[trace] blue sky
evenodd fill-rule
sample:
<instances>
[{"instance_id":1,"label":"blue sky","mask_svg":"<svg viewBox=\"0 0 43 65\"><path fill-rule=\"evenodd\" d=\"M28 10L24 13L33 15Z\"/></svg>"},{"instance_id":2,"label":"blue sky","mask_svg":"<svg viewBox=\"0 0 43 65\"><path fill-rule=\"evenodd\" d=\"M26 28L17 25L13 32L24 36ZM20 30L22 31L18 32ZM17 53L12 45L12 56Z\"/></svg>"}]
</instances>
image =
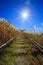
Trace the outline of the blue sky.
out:
<instances>
[{"instance_id":1,"label":"blue sky","mask_svg":"<svg viewBox=\"0 0 43 65\"><path fill-rule=\"evenodd\" d=\"M37 32L43 32L43 0L0 0L0 18L4 18L10 21L11 24L17 28L23 30L31 31L35 30ZM28 21L26 20L27 21L23 23L21 17L19 20L18 17L22 16L18 14L21 14L17 11L22 11L20 10L24 8L28 8L30 11L30 15L31 15L29 19L28 17Z\"/></svg>"}]
</instances>

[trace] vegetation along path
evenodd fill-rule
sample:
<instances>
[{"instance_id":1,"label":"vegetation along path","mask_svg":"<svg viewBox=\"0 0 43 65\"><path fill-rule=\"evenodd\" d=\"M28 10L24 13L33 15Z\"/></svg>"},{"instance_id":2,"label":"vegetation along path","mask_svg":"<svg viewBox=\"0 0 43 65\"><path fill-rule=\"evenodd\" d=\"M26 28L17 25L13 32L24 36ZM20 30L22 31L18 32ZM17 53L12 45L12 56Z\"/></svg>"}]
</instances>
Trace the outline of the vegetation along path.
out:
<instances>
[{"instance_id":1,"label":"vegetation along path","mask_svg":"<svg viewBox=\"0 0 43 65\"><path fill-rule=\"evenodd\" d=\"M36 46L35 49L33 48L35 50L35 54L31 52L31 48L34 47L33 44L32 45L30 41L29 38L27 42L27 36L22 33L22 31L20 31L20 32L17 36L15 40L13 39L10 43L12 44L7 47L6 46L6 50L5 48L1 56L0 61L0 65L43 65L43 60L42 62L43 58L43 55L40 56L39 51L38 52ZM39 60L42 59L41 61ZM34 54L34 55L33 56L33 54ZM38 55L37 56L37 54L38 54Z\"/></svg>"}]
</instances>

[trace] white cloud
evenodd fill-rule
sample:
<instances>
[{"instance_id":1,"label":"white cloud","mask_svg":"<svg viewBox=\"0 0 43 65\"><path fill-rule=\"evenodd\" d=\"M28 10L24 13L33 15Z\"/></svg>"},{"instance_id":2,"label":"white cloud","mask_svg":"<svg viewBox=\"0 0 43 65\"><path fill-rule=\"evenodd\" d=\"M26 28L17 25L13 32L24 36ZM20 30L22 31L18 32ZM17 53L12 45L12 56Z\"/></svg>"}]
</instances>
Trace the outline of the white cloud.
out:
<instances>
[{"instance_id":1,"label":"white cloud","mask_svg":"<svg viewBox=\"0 0 43 65\"><path fill-rule=\"evenodd\" d=\"M37 28L35 24L33 27L34 27L34 30L38 29Z\"/></svg>"},{"instance_id":2,"label":"white cloud","mask_svg":"<svg viewBox=\"0 0 43 65\"><path fill-rule=\"evenodd\" d=\"M33 31L38 32L36 33L41 33L43 30L43 28L41 27L37 27L35 24L33 27Z\"/></svg>"},{"instance_id":3,"label":"white cloud","mask_svg":"<svg viewBox=\"0 0 43 65\"><path fill-rule=\"evenodd\" d=\"M38 27L37 29L39 34L40 33L42 32L42 27Z\"/></svg>"},{"instance_id":4,"label":"white cloud","mask_svg":"<svg viewBox=\"0 0 43 65\"><path fill-rule=\"evenodd\" d=\"M43 27L43 22L41 24Z\"/></svg>"},{"instance_id":5,"label":"white cloud","mask_svg":"<svg viewBox=\"0 0 43 65\"><path fill-rule=\"evenodd\" d=\"M30 5L30 0L25 0L25 4L28 5Z\"/></svg>"}]
</instances>

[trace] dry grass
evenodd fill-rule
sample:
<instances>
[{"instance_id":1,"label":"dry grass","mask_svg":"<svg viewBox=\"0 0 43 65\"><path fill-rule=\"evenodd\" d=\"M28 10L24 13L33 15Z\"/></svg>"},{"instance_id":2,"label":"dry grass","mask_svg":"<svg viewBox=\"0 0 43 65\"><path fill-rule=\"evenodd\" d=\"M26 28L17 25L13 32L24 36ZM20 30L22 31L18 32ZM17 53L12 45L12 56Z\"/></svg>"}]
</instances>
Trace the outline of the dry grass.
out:
<instances>
[{"instance_id":1,"label":"dry grass","mask_svg":"<svg viewBox=\"0 0 43 65\"><path fill-rule=\"evenodd\" d=\"M12 25L6 22L0 21L0 41L1 43L4 43L6 42L13 37L12 37L17 35L17 37L15 41L13 40L11 43L13 43L9 47L4 50L3 54L1 55L1 57L0 57L0 65L13 65L14 62L16 58L16 56L14 55L15 54L15 50L17 50L18 48L22 48L18 44L16 44L18 42L18 40L22 39L21 40L23 39L23 40L26 41L26 38L22 35L22 32L18 31L16 28L12 27ZM38 52L37 49L33 45L31 46L31 43L30 42L28 44L26 42L25 47L27 47L29 45L29 47L28 48L25 48L26 50L28 50L27 56L28 56L29 61L30 61L31 65L40 65L40 63L39 62L40 60L39 61L37 57L34 57L34 55L33 56L31 52L34 50L34 51L37 51ZM41 33L40 35L39 34L28 33L28 36L29 36L41 44L40 45L43 45L43 33ZM31 51L32 48L34 49ZM24 39L25 38L25 40ZM27 33L26 33L27 34ZM34 53L34 52L33 53ZM41 57L40 57L41 58Z\"/></svg>"}]
</instances>

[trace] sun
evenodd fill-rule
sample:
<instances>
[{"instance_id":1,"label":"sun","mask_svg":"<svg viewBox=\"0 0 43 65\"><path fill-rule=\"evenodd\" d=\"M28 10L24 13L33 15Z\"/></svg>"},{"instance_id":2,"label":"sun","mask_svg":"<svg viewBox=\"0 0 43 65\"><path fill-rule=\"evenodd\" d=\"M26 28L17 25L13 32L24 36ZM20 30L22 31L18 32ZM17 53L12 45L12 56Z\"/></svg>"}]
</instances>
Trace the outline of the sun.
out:
<instances>
[{"instance_id":1,"label":"sun","mask_svg":"<svg viewBox=\"0 0 43 65\"><path fill-rule=\"evenodd\" d=\"M22 11L22 16L25 20L28 16L28 13L24 11L23 13Z\"/></svg>"},{"instance_id":2,"label":"sun","mask_svg":"<svg viewBox=\"0 0 43 65\"><path fill-rule=\"evenodd\" d=\"M30 24L31 24L31 20L30 22L31 16L31 12L30 8L26 7L23 8L18 10L17 11L18 15L16 19L16 21L19 21L22 27L22 30L24 28L25 24L29 23Z\"/></svg>"},{"instance_id":3,"label":"sun","mask_svg":"<svg viewBox=\"0 0 43 65\"><path fill-rule=\"evenodd\" d=\"M26 18L27 20L28 14L25 10L23 13L22 11L22 15L21 13L23 19L25 20Z\"/></svg>"},{"instance_id":4,"label":"sun","mask_svg":"<svg viewBox=\"0 0 43 65\"><path fill-rule=\"evenodd\" d=\"M27 9L25 9L21 11L21 17L24 22L28 20L30 16L30 11Z\"/></svg>"},{"instance_id":5,"label":"sun","mask_svg":"<svg viewBox=\"0 0 43 65\"><path fill-rule=\"evenodd\" d=\"M18 18L17 16L16 20L19 20L23 22L29 22L31 16L30 13L30 9L28 8L24 8L20 10L17 10L18 14Z\"/></svg>"}]
</instances>

